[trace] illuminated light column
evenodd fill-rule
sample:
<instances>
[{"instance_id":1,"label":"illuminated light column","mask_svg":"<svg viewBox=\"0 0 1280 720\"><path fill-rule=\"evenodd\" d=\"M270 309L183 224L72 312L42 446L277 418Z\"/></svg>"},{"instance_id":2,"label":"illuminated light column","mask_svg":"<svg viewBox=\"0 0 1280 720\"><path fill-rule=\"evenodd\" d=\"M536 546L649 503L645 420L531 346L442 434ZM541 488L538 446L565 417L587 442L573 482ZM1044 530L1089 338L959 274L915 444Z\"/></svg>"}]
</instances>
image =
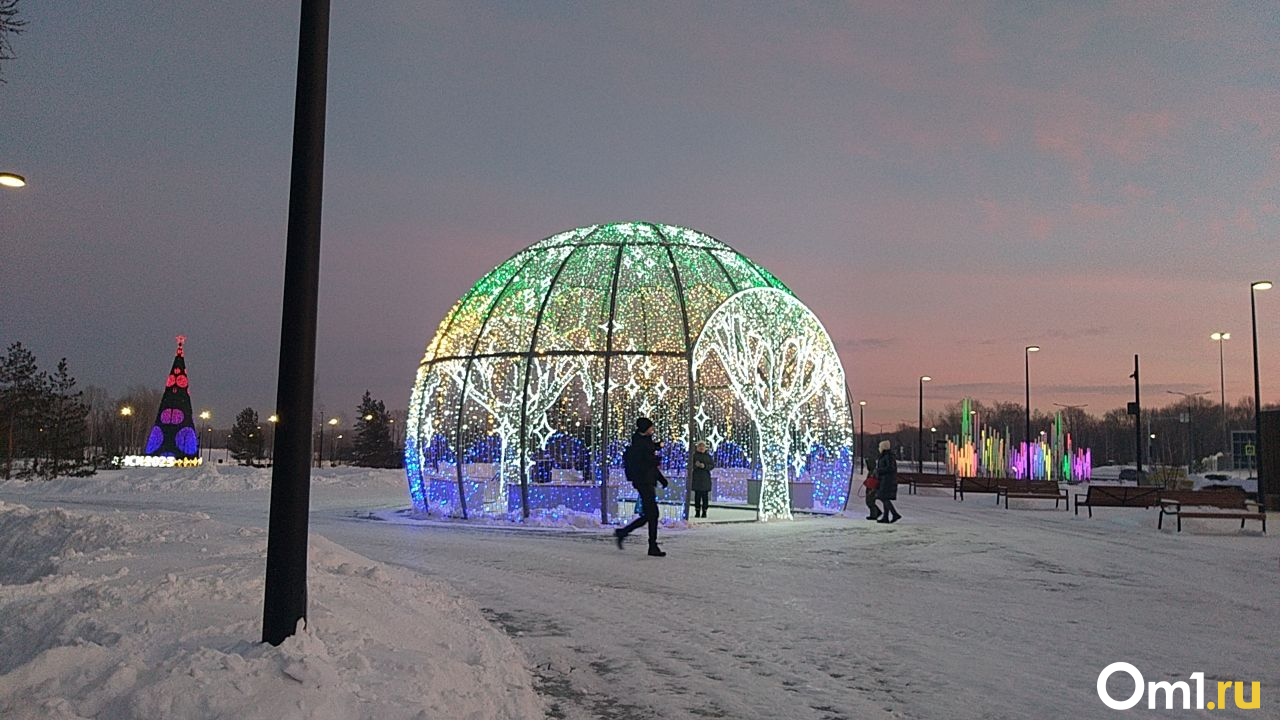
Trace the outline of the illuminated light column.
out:
<instances>
[{"instance_id":1,"label":"illuminated light column","mask_svg":"<svg viewBox=\"0 0 1280 720\"><path fill-rule=\"evenodd\" d=\"M1225 372L1223 343L1231 338L1230 332L1213 332L1210 337L1219 344L1220 366L1220 400L1222 416L1223 458L1229 458L1233 455L1228 429L1227 410L1225 399Z\"/></svg>"}]
</instances>

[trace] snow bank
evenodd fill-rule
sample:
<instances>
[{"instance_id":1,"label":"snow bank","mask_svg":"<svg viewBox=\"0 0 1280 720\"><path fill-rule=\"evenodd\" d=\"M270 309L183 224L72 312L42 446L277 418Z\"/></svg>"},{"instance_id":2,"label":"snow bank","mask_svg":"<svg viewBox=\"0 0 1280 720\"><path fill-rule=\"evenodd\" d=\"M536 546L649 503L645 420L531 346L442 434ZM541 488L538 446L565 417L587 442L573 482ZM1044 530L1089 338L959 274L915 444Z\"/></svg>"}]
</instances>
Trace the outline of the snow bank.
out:
<instances>
[{"instance_id":1,"label":"snow bank","mask_svg":"<svg viewBox=\"0 0 1280 720\"><path fill-rule=\"evenodd\" d=\"M244 720L383 718L536 718L544 715L522 655L473 605L446 586L409 571L372 562L318 536L311 536L309 626L276 648L259 643L265 555L265 531L219 524L202 513L80 513L0 503L0 718L234 718Z\"/></svg>"},{"instance_id":2,"label":"snow bank","mask_svg":"<svg viewBox=\"0 0 1280 720\"><path fill-rule=\"evenodd\" d=\"M4 486L20 490L46 492L52 494L114 494L144 492L238 492L270 489L272 469L245 466L208 464L195 468L126 468L118 470L105 470L86 478L64 478L51 481L8 481ZM407 498L407 485L403 469L338 468L316 468L312 470L312 485L339 485L345 487L403 491Z\"/></svg>"}]
</instances>

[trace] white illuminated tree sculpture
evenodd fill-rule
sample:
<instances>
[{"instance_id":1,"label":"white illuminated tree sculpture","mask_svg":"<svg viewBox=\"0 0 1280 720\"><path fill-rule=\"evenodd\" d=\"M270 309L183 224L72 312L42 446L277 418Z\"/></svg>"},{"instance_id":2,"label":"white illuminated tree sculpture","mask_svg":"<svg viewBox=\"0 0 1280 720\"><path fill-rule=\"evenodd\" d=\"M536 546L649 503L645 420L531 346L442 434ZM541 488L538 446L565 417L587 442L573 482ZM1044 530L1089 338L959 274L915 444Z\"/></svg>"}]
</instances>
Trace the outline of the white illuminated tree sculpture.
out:
<instances>
[{"instance_id":1,"label":"white illuminated tree sculpture","mask_svg":"<svg viewBox=\"0 0 1280 720\"><path fill-rule=\"evenodd\" d=\"M696 376L713 356L718 359L735 398L750 416L758 433L758 459L762 470L758 517L761 521L792 518L787 474L792 431L799 423L804 407L818 396L844 386L843 371L831 339L816 316L792 295L774 289L752 288L731 296L712 313L694 347L692 367Z\"/></svg>"}]
</instances>

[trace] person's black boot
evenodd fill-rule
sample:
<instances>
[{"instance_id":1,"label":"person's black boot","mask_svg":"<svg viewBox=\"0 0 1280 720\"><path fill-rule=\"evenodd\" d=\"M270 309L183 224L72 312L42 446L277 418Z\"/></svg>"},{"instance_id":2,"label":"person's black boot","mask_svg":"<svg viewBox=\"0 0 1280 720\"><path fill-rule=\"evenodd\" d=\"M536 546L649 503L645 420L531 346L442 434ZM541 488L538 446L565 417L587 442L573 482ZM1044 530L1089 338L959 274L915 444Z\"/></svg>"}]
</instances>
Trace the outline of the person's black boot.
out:
<instances>
[{"instance_id":1,"label":"person's black boot","mask_svg":"<svg viewBox=\"0 0 1280 720\"><path fill-rule=\"evenodd\" d=\"M885 512L876 522L880 524L887 524L890 522L889 515Z\"/></svg>"},{"instance_id":2,"label":"person's black boot","mask_svg":"<svg viewBox=\"0 0 1280 720\"><path fill-rule=\"evenodd\" d=\"M658 557L664 557L668 554L661 550L659 546L655 544L649 546L648 554L649 556Z\"/></svg>"},{"instance_id":3,"label":"person's black boot","mask_svg":"<svg viewBox=\"0 0 1280 720\"><path fill-rule=\"evenodd\" d=\"M888 521L890 523L895 523L903 517L899 514L895 514L893 518Z\"/></svg>"},{"instance_id":4,"label":"person's black boot","mask_svg":"<svg viewBox=\"0 0 1280 720\"><path fill-rule=\"evenodd\" d=\"M614 529L615 544L620 551L623 547L623 543L626 536L621 529Z\"/></svg>"}]
</instances>

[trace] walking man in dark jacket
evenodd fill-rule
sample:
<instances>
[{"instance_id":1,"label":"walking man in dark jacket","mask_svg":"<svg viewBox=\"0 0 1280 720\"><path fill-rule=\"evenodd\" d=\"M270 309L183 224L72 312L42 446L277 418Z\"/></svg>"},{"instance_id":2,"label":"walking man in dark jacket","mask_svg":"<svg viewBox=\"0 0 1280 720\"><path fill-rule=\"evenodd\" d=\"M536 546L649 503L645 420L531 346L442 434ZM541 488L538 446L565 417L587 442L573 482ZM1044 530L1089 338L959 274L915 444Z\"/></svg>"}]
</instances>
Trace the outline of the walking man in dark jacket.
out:
<instances>
[{"instance_id":1,"label":"walking man in dark jacket","mask_svg":"<svg viewBox=\"0 0 1280 720\"><path fill-rule=\"evenodd\" d=\"M669 483L659 470L658 444L653 441L654 424L647 418L641 417L636 419L636 428L630 444L623 455L624 467L627 478L638 492L642 507L641 515L625 527L614 531L617 547L622 549L624 539L633 531L647 523L649 544L648 555L661 558L667 554L657 545L657 530L659 513L656 498L656 484L660 483L665 489Z\"/></svg>"},{"instance_id":2,"label":"walking man in dark jacket","mask_svg":"<svg viewBox=\"0 0 1280 720\"><path fill-rule=\"evenodd\" d=\"M715 467L714 458L708 453L705 442L698 442L695 446L695 451L689 459L691 470L691 488L694 494L695 518L706 518L709 504L709 495L712 488L711 470Z\"/></svg>"},{"instance_id":3,"label":"walking man in dark jacket","mask_svg":"<svg viewBox=\"0 0 1280 720\"><path fill-rule=\"evenodd\" d=\"M894 506L893 502L896 498L898 485L896 460L893 455L890 441L886 440L881 442L879 446L880 454L876 463L875 475L878 481L877 496L884 506L884 512L876 522L880 523L890 523L897 522L901 517Z\"/></svg>"}]
</instances>

